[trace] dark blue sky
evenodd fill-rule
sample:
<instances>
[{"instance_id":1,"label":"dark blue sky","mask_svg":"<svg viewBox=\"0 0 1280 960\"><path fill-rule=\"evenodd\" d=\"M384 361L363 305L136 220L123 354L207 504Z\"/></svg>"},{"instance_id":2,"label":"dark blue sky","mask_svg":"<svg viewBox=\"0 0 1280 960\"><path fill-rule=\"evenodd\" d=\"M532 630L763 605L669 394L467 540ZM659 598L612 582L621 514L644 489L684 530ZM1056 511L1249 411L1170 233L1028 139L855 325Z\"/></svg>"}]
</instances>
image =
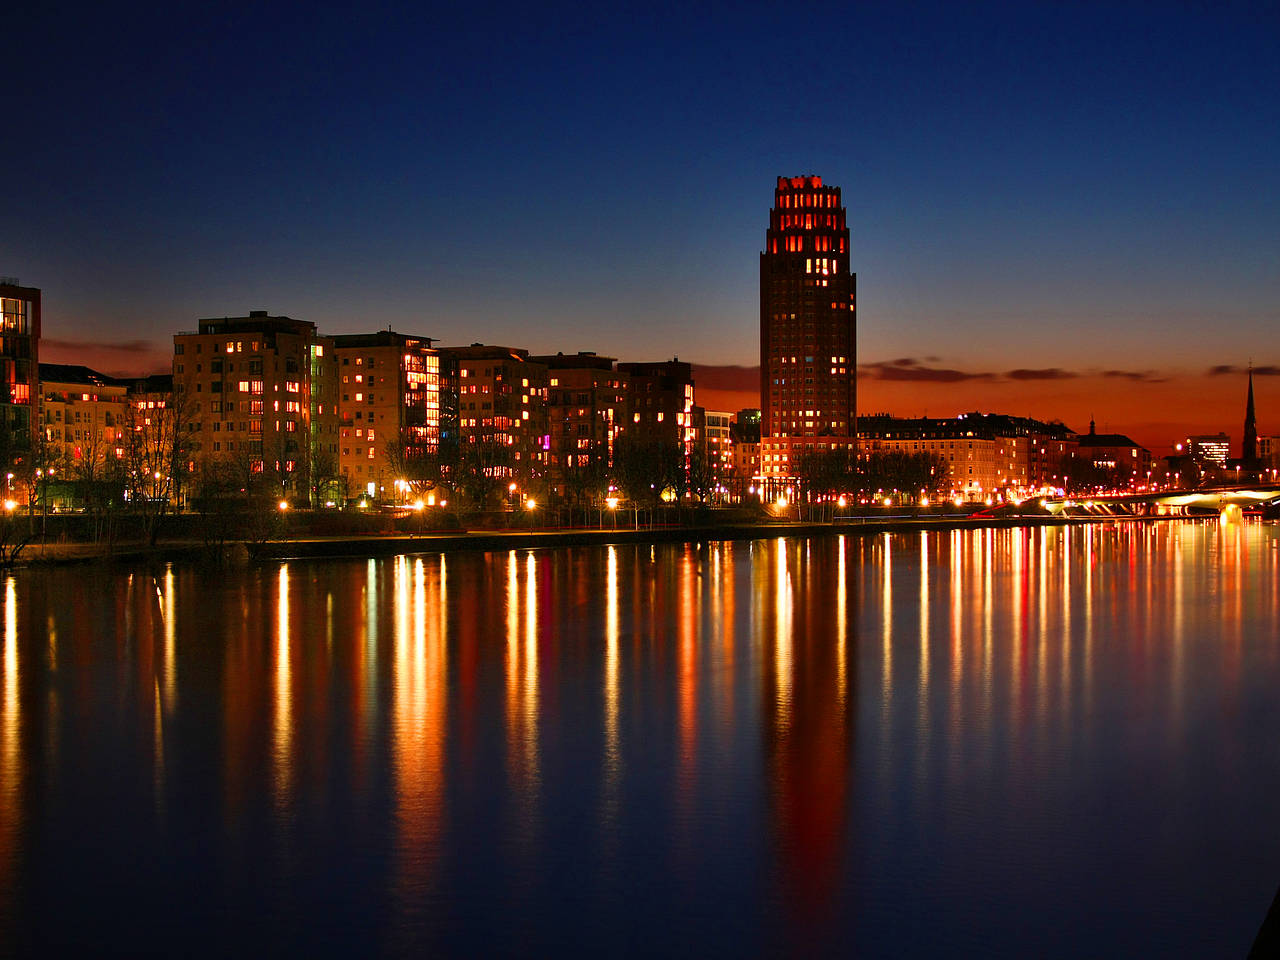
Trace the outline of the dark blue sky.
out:
<instances>
[{"instance_id":1,"label":"dark blue sky","mask_svg":"<svg viewBox=\"0 0 1280 960\"><path fill-rule=\"evenodd\" d=\"M859 289L861 358L934 357L947 366L1102 367L1110 350L1152 369L1275 360L1280 302L1280 14L1274 4L907 4L768 6L697 13L684 6L512 8L483 5L221 8L197 15L173 4L149 10L44 8L5 16L10 40L1 95L7 123L0 160L7 228L0 237L0 271L45 289L47 337L71 342L155 341L197 319L263 308L316 321L326 333L386 327L464 341L749 365L758 356L758 256L777 174L816 173L845 189Z\"/></svg>"}]
</instances>

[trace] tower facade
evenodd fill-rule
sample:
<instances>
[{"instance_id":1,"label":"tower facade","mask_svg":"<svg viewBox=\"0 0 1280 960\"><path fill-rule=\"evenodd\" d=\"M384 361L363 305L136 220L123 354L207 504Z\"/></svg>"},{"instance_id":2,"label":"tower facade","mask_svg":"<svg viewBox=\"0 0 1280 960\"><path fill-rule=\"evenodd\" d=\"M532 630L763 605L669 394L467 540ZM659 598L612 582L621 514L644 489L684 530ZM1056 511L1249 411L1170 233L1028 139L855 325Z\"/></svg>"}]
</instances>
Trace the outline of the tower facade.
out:
<instances>
[{"instance_id":1,"label":"tower facade","mask_svg":"<svg viewBox=\"0 0 1280 960\"><path fill-rule=\"evenodd\" d=\"M839 188L824 184L819 176L778 177L765 247L761 255L760 329L762 469L766 476L787 477L796 449L852 444L856 429L856 276L850 271L849 230Z\"/></svg>"}]
</instances>

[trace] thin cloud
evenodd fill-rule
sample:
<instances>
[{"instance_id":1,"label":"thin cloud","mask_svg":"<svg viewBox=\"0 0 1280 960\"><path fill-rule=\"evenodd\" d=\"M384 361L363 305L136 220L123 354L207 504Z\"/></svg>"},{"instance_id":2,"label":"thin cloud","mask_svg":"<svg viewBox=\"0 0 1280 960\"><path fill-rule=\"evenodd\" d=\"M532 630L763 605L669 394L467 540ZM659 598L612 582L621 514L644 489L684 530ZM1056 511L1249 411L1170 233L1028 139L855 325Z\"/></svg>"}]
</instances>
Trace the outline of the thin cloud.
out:
<instances>
[{"instance_id":1,"label":"thin cloud","mask_svg":"<svg viewBox=\"0 0 1280 960\"><path fill-rule=\"evenodd\" d=\"M1237 375L1246 374L1250 368L1233 365L1217 365L1210 368L1207 372L1208 376ZM1280 376L1280 367L1273 365L1254 366L1251 371L1258 376Z\"/></svg>"},{"instance_id":2,"label":"thin cloud","mask_svg":"<svg viewBox=\"0 0 1280 960\"><path fill-rule=\"evenodd\" d=\"M1165 382L1163 378L1157 377L1155 371L1107 370L1102 373L1105 378L1121 379L1125 379L1136 382L1153 383Z\"/></svg>"},{"instance_id":3,"label":"thin cloud","mask_svg":"<svg viewBox=\"0 0 1280 960\"><path fill-rule=\"evenodd\" d=\"M971 372L939 367L925 366L913 358L900 358L890 361L883 361L864 364L859 367L863 373L874 379L887 381L952 383L974 380L991 380L996 378L993 374L984 372Z\"/></svg>"},{"instance_id":4,"label":"thin cloud","mask_svg":"<svg viewBox=\"0 0 1280 960\"><path fill-rule=\"evenodd\" d=\"M1016 381L1043 381L1073 379L1079 377L1078 373L1057 368L1028 369L1022 368L1010 371L1005 375L1008 379Z\"/></svg>"}]
</instances>

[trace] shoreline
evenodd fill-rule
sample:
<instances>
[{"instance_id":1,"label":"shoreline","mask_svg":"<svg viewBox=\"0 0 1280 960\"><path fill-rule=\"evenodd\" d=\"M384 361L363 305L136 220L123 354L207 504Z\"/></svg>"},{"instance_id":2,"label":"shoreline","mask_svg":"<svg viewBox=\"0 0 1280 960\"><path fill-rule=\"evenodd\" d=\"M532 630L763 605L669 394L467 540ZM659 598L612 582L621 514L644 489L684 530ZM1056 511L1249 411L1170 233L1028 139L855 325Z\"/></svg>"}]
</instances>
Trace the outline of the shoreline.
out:
<instances>
[{"instance_id":1,"label":"shoreline","mask_svg":"<svg viewBox=\"0 0 1280 960\"><path fill-rule=\"evenodd\" d=\"M871 536L883 533L1029 527L1056 527L1114 523L1201 522L1211 518L1178 516L1132 517L1075 517L1031 516L974 518L942 517L849 520L838 522L798 522L742 523L631 529L543 529L289 538L257 544L232 540L220 548L221 556L245 562L315 559L350 559L415 554L633 544L693 543L842 535ZM162 542L155 547L134 543L117 543L111 547L90 543L29 545L19 557L16 567L46 566L104 562L197 561L208 559L215 548L198 541Z\"/></svg>"}]
</instances>

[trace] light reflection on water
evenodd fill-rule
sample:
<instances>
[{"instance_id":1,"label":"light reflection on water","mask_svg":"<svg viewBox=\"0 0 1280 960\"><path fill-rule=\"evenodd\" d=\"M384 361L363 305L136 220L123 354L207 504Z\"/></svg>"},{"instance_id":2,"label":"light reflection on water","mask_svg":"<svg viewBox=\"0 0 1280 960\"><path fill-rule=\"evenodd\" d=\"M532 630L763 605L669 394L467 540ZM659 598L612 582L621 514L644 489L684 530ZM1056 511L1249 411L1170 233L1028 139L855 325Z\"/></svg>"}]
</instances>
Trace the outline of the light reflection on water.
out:
<instances>
[{"instance_id":1,"label":"light reflection on water","mask_svg":"<svg viewBox=\"0 0 1280 960\"><path fill-rule=\"evenodd\" d=\"M366 953L427 947L445 953L546 951L925 954L1244 953L1280 879L1280 836L1271 805L1280 783L1280 554L1275 527L1249 523L1092 526L411 557L228 570L25 570L5 580L0 725L0 943L125 947L165 933L185 936L191 952L308 947Z\"/></svg>"}]
</instances>

